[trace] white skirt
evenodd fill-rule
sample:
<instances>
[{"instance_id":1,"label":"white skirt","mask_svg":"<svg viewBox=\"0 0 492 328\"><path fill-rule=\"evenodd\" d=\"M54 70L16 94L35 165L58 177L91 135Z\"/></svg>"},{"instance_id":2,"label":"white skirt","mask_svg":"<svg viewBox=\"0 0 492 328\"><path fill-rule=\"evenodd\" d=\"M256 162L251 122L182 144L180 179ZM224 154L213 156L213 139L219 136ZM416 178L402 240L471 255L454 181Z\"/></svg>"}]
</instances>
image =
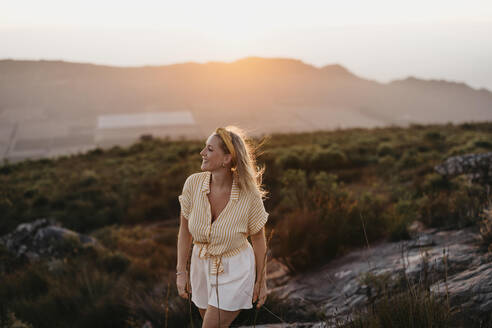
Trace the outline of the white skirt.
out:
<instances>
[{"instance_id":1,"label":"white skirt","mask_svg":"<svg viewBox=\"0 0 492 328\"><path fill-rule=\"evenodd\" d=\"M249 309L253 307L252 303L253 291L256 275L255 255L252 246L248 242L248 246L238 254L230 257L222 257L223 272L217 276L209 274L209 266L212 264L210 259L206 258L199 258L198 253L200 247L193 245L190 267L191 292L192 300L197 307L201 309L206 309L209 304L220 309L230 311L235 311L241 309Z\"/></svg>"}]
</instances>

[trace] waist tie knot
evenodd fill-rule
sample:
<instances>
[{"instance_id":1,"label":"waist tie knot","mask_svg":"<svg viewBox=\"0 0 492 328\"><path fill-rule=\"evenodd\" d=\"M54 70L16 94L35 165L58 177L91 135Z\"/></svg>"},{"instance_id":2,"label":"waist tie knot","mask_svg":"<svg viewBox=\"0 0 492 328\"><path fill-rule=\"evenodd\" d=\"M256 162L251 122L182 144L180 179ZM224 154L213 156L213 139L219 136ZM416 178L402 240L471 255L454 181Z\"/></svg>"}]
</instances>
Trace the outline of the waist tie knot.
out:
<instances>
[{"instance_id":1,"label":"waist tie knot","mask_svg":"<svg viewBox=\"0 0 492 328\"><path fill-rule=\"evenodd\" d=\"M222 255L213 255L209 253L208 248L209 243L207 242L202 242L194 241L194 244L200 247L199 250L198 257L202 259L210 259L212 265L208 267L210 268L209 274L212 275L216 275L220 274L224 272L224 268L222 262Z\"/></svg>"}]
</instances>

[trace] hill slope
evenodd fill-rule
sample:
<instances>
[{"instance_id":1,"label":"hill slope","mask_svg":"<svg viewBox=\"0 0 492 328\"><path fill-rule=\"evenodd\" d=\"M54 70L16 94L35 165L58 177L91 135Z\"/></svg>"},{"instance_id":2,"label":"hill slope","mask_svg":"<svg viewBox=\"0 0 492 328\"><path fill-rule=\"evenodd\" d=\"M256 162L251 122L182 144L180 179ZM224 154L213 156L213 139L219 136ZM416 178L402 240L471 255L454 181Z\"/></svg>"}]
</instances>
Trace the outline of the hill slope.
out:
<instances>
[{"instance_id":1,"label":"hill slope","mask_svg":"<svg viewBox=\"0 0 492 328\"><path fill-rule=\"evenodd\" d=\"M217 126L227 124L239 124L255 133L309 131L358 126L371 127L392 124L405 125L411 122L422 123L437 123L492 120L492 93L486 90L476 90L465 85L443 81L426 81L413 78L384 84L358 77L340 65L329 65L318 68L293 59L248 57L231 63L211 62L204 64L186 63L163 66L127 67L115 67L57 61L26 61L0 60L0 154L7 158L40 156L86 149L96 145L114 144L136 139L141 133L198 138L204 137ZM102 129L98 121L102 115L141 113L176 112L188 113L191 120L150 127L137 126L125 129Z\"/></svg>"}]
</instances>

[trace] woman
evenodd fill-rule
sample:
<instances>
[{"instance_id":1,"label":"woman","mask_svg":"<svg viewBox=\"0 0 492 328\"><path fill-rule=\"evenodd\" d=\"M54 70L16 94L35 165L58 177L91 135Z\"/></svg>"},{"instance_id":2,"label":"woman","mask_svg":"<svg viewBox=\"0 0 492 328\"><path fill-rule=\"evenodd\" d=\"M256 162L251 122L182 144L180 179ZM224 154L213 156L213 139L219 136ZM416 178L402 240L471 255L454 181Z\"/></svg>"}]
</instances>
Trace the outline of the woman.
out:
<instances>
[{"instance_id":1,"label":"woman","mask_svg":"<svg viewBox=\"0 0 492 328\"><path fill-rule=\"evenodd\" d=\"M182 193L179 197L181 208L178 240L177 279L176 283L179 295L186 299L191 293L191 299L199 309L203 322L202 327L228 327L237 316L242 309L252 308L252 303L258 300L257 307L261 307L264 303L267 295L266 274L266 243L264 226L268 217L262 200L266 193L261 187L261 180L264 169L257 169L253 151L247 143L243 131L234 126L219 128L209 136L201 153L202 159L201 172L190 175L185 181ZM192 241L193 245L190 268L191 291L189 287L188 274L186 264ZM251 236L251 245L248 241L247 236Z\"/></svg>"}]
</instances>

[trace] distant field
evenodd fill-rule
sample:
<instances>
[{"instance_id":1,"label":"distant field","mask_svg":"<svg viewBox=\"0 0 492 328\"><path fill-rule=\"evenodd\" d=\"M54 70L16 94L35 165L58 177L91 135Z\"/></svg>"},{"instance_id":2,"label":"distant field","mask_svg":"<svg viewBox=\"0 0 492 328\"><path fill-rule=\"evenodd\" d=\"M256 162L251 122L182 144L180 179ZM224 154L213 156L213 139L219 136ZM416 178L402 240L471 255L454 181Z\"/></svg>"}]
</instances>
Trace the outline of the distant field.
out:
<instances>
[{"instance_id":1,"label":"distant field","mask_svg":"<svg viewBox=\"0 0 492 328\"><path fill-rule=\"evenodd\" d=\"M190 111L180 111L178 112L160 112L144 113L122 114L100 115L98 119L97 127L100 129L117 128L152 126L161 126L188 124L196 124Z\"/></svg>"},{"instance_id":2,"label":"distant field","mask_svg":"<svg viewBox=\"0 0 492 328\"><path fill-rule=\"evenodd\" d=\"M410 116L388 117L365 108L358 109L333 106L329 108L318 106L306 106L290 104L277 105L265 110L252 110L248 104L238 104L237 107L212 109L208 107L193 106L191 110L187 111L132 113L91 116L76 119L64 118L59 120L53 119L28 120L15 123L2 122L0 129L0 160L8 159L11 163L30 158L50 157L75 153L98 147L107 148L116 145L128 145L138 140L141 135L150 134L156 137L169 138L173 140L206 138L216 127L236 124L247 130L251 136L259 136L263 134L325 131L358 127L367 128L390 126L404 127L414 122L422 124L431 123L417 120L409 121ZM456 124L460 121L449 120Z\"/></svg>"},{"instance_id":3,"label":"distant field","mask_svg":"<svg viewBox=\"0 0 492 328\"><path fill-rule=\"evenodd\" d=\"M53 157L81 152L98 147L105 148L117 145L123 146L131 144L144 134L151 134L155 136L177 138L197 138L202 137L203 133L196 123L191 112L187 111L163 112L100 115L90 123L87 119L82 122L74 120L65 120L58 122L46 119L38 120L27 120L19 123L5 124L0 127L0 160L7 159L11 162L18 162L29 158L34 159L46 157Z\"/></svg>"}]
</instances>

